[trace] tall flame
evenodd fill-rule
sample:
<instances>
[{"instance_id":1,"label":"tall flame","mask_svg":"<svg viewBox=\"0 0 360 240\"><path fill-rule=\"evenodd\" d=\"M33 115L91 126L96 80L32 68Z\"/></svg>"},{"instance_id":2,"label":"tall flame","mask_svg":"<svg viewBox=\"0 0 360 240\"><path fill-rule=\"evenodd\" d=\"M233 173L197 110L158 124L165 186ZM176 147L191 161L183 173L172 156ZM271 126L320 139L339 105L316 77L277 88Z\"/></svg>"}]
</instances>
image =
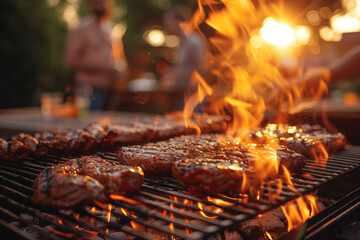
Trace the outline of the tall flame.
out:
<instances>
[{"instance_id":1,"label":"tall flame","mask_svg":"<svg viewBox=\"0 0 360 240\"><path fill-rule=\"evenodd\" d=\"M214 83L210 85L197 73L193 74L199 87L197 92L187 98L184 110L184 116L188 124L192 124L191 117L195 107L206 98L210 105L209 109L215 113L224 115L230 112L233 117L231 130L250 129L259 125L263 118L266 110L275 110L289 113L293 113L310 106L308 102L300 101L305 97L311 97L314 101L327 92L327 84L323 81L318 82L318 86L311 88L307 85L291 84L285 79L279 70L275 52L280 50L265 44L258 46L252 44L251 38L256 35L260 38L260 29L268 19L286 19L285 12L277 4L262 0L257 1L245 0L198 0L198 8L190 21L181 25L187 34L195 30L199 32L208 41L208 66Z\"/></svg>"}]
</instances>

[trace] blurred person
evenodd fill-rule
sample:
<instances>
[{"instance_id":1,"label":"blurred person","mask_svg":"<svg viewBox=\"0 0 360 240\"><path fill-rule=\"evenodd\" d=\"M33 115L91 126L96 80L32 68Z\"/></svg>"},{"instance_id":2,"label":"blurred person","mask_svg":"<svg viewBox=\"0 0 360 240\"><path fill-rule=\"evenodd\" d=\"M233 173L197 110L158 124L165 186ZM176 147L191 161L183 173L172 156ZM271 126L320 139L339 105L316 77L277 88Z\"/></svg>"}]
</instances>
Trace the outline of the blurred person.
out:
<instances>
[{"instance_id":1,"label":"blurred person","mask_svg":"<svg viewBox=\"0 0 360 240\"><path fill-rule=\"evenodd\" d=\"M184 91L189 88L192 72L197 71L201 74L206 72L205 68L207 45L205 39L198 33L194 31L188 34L181 28L181 23L190 19L190 11L186 7L173 7L164 13L163 18L163 23L166 31L170 34L176 35L180 38L181 42L180 46L178 50L175 62L164 75L161 80L161 86L163 89Z\"/></svg>"},{"instance_id":2,"label":"blurred person","mask_svg":"<svg viewBox=\"0 0 360 240\"><path fill-rule=\"evenodd\" d=\"M66 65L75 71L75 92L83 94L88 94L92 95L90 109L95 110L104 109L108 108L114 93L113 90L115 82L126 77L127 73L127 63L123 48L122 40L112 38L113 23L109 20L113 2L110 0L87 0L87 5L92 14L82 19L77 27L69 33L66 46L65 59Z\"/></svg>"}]
</instances>

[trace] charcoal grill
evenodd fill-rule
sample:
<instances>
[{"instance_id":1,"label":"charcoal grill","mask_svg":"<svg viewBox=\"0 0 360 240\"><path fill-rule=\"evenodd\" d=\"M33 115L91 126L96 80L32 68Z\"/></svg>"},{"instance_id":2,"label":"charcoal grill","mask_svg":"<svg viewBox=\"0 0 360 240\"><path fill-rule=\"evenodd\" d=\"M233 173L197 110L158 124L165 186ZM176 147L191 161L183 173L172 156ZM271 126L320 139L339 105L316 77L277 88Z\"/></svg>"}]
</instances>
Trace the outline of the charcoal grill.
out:
<instances>
[{"instance_id":1,"label":"charcoal grill","mask_svg":"<svg viewBox=\"0 0 360 240\"><path fill-rule=\"evenodd\" d=\"M358 167L360 163L360 146L348 146L343 150L330 156L324 168L324 162L308 159L304 167L299 172L291 177L295 190L285 183L280 191L277 182L269 182L263 187L259 198L239 197L216 195L211 197L228 202L226 206L192 196L170 176L146 176L141 190L134 194L116 198L109 201L112 207L110 212L108 206L94 203L88 208L75 209L72 214L66 214L58 209L44 209L32 203L31 198L33 192L31 187L34 179L46 167L65 162L72 158L81 157L80 155L68 156L62 156L51 154L41 157L28 157L20 162L9 162L2 160L0 164L0 227L20 239L34 239L34 235L31 235L10 222L19 222L24 226L30 228L44 239L64 239L76 236L87 238L96 236L105 239L112 239L111 232L116 231L121 231L143 239L149 239L148 235L140 229L135 229L129 226L130 221L141 225L146 228L165 233L175 238L196 239L201 239L230 228L245 220L275 208L304 194L312 193L320 187ZM33 223L45 223L53 226L55 230L65 234L49 234L42 228L34 226ZM121 220L115 222L109 221L93 213L98 211L107 211ZM103 152L102 157L111 162L116 162L116 152ZM100 228L89 221L85 221L84 217L102 222L105 227ZM26 221L20 216L25 213L33 217L32 222ZM215 207L223 210L216 213L209 206ZM278 196L275 200L271 198L271 194L276 192ZM201 209L199 203L206 207ZM91 208L96 211L87 211Z\"/></svg>"}]
</instances>

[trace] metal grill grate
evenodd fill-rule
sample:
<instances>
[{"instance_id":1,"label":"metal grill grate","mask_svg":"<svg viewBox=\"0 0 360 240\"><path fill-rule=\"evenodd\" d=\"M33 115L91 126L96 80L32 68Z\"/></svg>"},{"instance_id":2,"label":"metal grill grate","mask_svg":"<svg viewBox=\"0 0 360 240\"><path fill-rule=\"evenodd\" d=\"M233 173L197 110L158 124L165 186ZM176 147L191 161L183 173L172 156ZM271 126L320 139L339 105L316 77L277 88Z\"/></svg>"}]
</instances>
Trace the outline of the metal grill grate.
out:
<instances>
[{"instance_id":1,"label":"metal grill grate","mask_svg":"<svg viewBox=\"0 0 360 240\"><path fill-rule=\"evenodd\" d=\"M200 199L190 195L170 176L146 176L143 186L140 191L132 195L122 196L116 200L109 200L112 207L109 212L109 205L94 204L85 208L73 210L70 214L66 214L61 210L56 209L46 210L34 205L31 200L33 179L46 167L66 162L70 157L62 157L50 154L43 157L29 157L23 161L15 163L4 161L0 161L0 226L8 229L26 239L34 239L33 235L29 235L10 223L15 220L29 227L44 239L64 239L76 236L87 237L96 236L105 239L113 239L113 231L121 231L143 239L150 239L149 235L143 230L147 228L164 233L175 238L200 239L229 228L244 220L277 207L303 194L311 193L322 185L338 177L359 166L360 162L360 147L352 146L347 146L346 149L329 157L325 167L310 158L303 169L291 177L296 191L285 184L280 190L276 181L272 181L263 186L259 200L246 197L218 195L210 197L227 202L226 206L206 199ZM55 233L59 231L66 234L48 234L43 228L32 225L33 221L52 225ZM103 157L111 162L116 162L116 153L106 151ZM102 211L116 218L116 221L110 221L102 216L95 214ZM35 218L32 222L26 221L20 216L25 213ZM140 225L140 229L131 227L130 223ZM278 195L276 199L271 198L274 194ZM92 222L102 223L101 227Z\"/></svg>"}]
</instances>

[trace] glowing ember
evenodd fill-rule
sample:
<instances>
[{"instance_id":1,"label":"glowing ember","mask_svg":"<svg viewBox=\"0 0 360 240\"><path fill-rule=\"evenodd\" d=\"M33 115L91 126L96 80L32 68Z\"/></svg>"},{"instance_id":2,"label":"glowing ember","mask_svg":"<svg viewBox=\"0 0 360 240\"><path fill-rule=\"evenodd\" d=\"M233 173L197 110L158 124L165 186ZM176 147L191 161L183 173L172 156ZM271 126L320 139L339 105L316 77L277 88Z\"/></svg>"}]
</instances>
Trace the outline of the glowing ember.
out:
<instances>
[{"instance_id":1,"label":"glowing ember","mask_svg":"<svg viewBox=\"0 0 360 240\"><path fill-rule=\"evenodd\" d=\"M110 203L108 206L107 221L108 222L110 222L111 218L111 214L112 206Z\"/></svg>"},{"instance_id":2,"label":"glowing ember","mask_svg":"<svg viewBox=\"0 0 360 240\"><path fill-rule=\"evenodd\" d=\"M218 205L225 206L232 206L236 204L229 202L228 202L221 199L214 198L210 197L207 197L207 200L214 203Z\"/></svg>"},{"instance_id":3,"label":"glowing ember","mask_svg":"<svg viewBox=\"0 0 360 240\"><path fill-rule=\"evenodd\" d=\"M77 235L73 233L64 233L55 229L51 229L50 231L56 234L69 238L69 239L74 237Z\"/></svg>"},{"instance_id":4,"label":"glowing ember","mask_svg":"<svg viewBox=\"0 0 360 240\"><path fill-rule=\"evenodd\" d=\"M111 194L109 197L114 200L119 200L130 203L131 204L136 205L140 205L140 202L137 201L130 198L128 198L124 196L115 194Z\"/></svg>"},{"instance_id":5,"label":"glowing ember","mask_svg":"<svg viewBox=\"0 0 360 240\"><path fill-rule=\"evenodd\" d=\"M123 208L120 208L120 210L125 216L129 216L128 215L127 211Z\"/></svg>"},{"instance_id":6,"label":"glowing ember","mask_svg":"<svg viewBox=\"0 0 360 240\"><path fill-rule=\"evenodd\" d=\"M202 204L204 203L198 202L198 207L200 210L199 212L203 217L211 219L215 219L218 217L216 216L211 216L207 215L204 211L203 213L204 207L206 205ZM219 208L215 208L215 212L219 213L219 212L223 211Z\"/></svg>"},{"instance_id":7,"label":"glowing ember","mask_svg":"<svg viewBox=\"0 0 360 240\"><path fill-rule=\"evenodd\" d=\"M290 231L297 226L297 225L302 224L308 219L312 217L322 210L320 206L316 200L315 196L311 195L307 195L300 197L282 206L281 207L282 210L288 222L288 231Z\"/></svg>"},{"instance_id":8,"label":"glowing ember","mask_svg":"<svg viewBox=\"0 0 360 240\"><path fill-rule=\"evenodd\" d=\"M265 230L265 234L268 240L273 240L273 239L270 233L266 231Z\"/></svg>"},{"instance_id":9,"label":"glowing ember","mask_svg":"<svg viewBox=\"0 0 360 240\"><path fill-rule=\"evenodd\" d=\"M132 227L133 228L140 231L144 232L146 231L146 227L133 221L130 221L130 223Z\"/></svg>"}]
</instances>

